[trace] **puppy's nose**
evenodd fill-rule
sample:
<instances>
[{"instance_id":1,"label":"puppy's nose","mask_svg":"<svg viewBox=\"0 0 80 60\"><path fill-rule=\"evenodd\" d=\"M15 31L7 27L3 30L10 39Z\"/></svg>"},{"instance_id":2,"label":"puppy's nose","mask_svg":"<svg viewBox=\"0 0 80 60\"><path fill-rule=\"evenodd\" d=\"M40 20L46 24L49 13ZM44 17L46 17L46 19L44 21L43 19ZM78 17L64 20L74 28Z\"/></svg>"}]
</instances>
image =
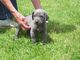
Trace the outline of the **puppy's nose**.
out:
<instances>
[{"instance_id":1,"label":"puppy's nose","mask_svg":"<svg viewBox=\"0 0 80 60\"><path fill-rule=\"evenodd\" d=\"M38 23L38 20L34 21L37 23Z\"/></svg>"},{"instance_id":2,"label":"puppy's nose","mask_svg":"<svg viewBox=\"0 0 80 60\"><path fill-rule=\"evenodd\" d=\"M35 22L38 23L38 21Z\"/></svg>"}]
</instances>

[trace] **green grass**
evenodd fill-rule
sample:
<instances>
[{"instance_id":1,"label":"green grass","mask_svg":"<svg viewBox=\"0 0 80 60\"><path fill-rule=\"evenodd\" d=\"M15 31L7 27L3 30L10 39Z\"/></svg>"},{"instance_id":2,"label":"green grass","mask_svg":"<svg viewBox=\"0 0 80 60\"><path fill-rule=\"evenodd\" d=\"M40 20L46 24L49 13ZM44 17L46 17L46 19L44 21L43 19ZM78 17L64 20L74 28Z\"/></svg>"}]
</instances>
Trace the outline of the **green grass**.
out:
<instances>
[{"instance_id":1,"label":"green grass","mask_svg":"<svg viewBox=\"0 0 80 60\"><path fill-rule=\"evenodd\" d=\"M80 60L80 0L49 0L51 1L47 0L41 0L41 3L44 9L48 12L49 16L48 33L48 40L49 40L51 41L46 44L47 45L41 45L43 44L39 43L36 45L31 43L30 38L26 37L23 36L25 35L20 36L22 37L17 40L18 41L14 41L12 40L12 36L13 36L15 31L13 30L15 29L0 29L0 60ZM17 0L19 9L19 13L20 11L23 15L27 16L26 15L32 14L31 13L34 9L32 5L31 0Z\"/></svg>"}]
</instances>

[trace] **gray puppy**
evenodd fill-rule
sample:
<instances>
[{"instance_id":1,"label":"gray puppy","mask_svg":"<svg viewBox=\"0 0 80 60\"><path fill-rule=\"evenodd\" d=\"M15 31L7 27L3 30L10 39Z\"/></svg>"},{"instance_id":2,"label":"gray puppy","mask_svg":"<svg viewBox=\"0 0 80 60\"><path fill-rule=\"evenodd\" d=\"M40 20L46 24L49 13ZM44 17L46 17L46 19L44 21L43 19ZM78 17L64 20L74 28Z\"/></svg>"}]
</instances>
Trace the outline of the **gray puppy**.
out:
<instances>
[{"instance_id":1,"label":"gray puppy","mask_svg":"<svg viewBox=\"0 0 80 60\"><path fill-rule=\"evenodd\" d=\"M32 42L34 42L35 44L37 37L37 33L40 32L42 40L42 43L45 43L47 39L47 29L48 17L47 13L42 9L39 9L35 10L32 14L32 15L26 17L28 21L28 25L31 26L30 33L31 38ZM20 25L18 28L17 26L17 31L15 36L18 37L19 35L20 29Z\"/></svg>"}]
</instances>

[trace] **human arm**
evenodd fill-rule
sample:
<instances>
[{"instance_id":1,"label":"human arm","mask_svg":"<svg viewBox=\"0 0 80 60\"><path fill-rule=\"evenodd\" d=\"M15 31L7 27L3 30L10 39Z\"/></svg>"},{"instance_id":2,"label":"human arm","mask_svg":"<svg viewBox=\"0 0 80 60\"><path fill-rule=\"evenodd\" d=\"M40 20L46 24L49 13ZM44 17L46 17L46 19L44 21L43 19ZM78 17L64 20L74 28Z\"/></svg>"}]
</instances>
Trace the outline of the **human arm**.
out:
<instances>
[{"instance_id":1,"label":"human arm","mask_svg":"<svg viewBox=\"0 0 80 60\"><path fill-rule=\"evenodd\" d=\"M23 29L27 29L30 28L30 27L26 25L25 18L25 17L16 10L12 4L10 0L0 0L4 5L4 6L8 8L8 9L15 18L18 23L20 24Z\"/></svg>"},{"instance_id":2,"label":"human arm","mask_svg":"<svg viewBox=\"0 0 80 60\"><path fill-rule=\"evenodd\" d=\"M31 0L36 10L37 9L41 9L42 8L40 2L40 0Z\"/></svg>"}]
</instances>

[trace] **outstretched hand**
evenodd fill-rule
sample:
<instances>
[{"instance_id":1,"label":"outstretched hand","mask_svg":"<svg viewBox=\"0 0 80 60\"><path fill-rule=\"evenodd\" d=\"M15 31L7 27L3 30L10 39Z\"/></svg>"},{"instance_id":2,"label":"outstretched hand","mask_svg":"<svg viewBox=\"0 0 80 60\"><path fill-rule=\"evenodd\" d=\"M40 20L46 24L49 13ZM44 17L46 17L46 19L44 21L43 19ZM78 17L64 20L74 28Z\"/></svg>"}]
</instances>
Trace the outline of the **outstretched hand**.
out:
<instances>
[{"instance_id":1,"label":"outstretched hand","mask_svg":"<svg viewBox=\"0 0 80 60\"><path fill-rule=\"evenodd\" d=\"M27 23L27 19L22 15L19 13L18 13L16 17L15 17L18 24L20 24L20 25L22 29L23 30L27 30L31 28Z\"/></svg>"}]
</instances>

